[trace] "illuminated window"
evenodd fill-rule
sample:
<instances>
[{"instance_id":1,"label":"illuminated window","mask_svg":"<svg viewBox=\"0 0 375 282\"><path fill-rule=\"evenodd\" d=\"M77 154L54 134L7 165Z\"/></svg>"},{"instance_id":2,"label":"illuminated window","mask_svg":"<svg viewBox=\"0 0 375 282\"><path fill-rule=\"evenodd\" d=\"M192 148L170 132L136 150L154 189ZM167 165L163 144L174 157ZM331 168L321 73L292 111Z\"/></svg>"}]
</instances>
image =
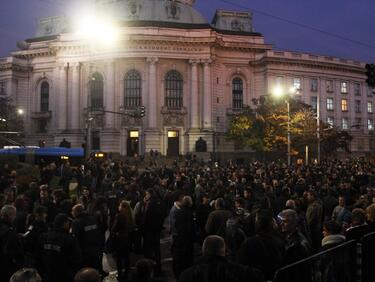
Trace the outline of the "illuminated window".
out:
<instances>
[{"instance_id":1,"label":"illuminated window","mask_svg":"<svg viewBox=\"0 0 375 282\"><path fill-rule=\"evenodd\" d=\"M372 119L368 119L367 122L367 126L368 130L372 131L373 129L373 123Z\"/></svg>"},{"instance_id":2,"label":"illuminated window","mask_svg":"<svg viewBox=\"0 0 375 282\"><path fill-rule=\"evenodd\" d=\"M334 109L333 106L333 98L327 98L327 110L333 110Z\"/></svg>"},{"instance_id":3,"label":"illuminated window","mask_svg":"<svg viewBox=\"0 0 375 282\"><path fill-rule=\"evenodd\" d=\"M297 89L297 95L298 93L301 89L301 79L299 78L293 78L293 87L296 91Z\"/></svg>"},{"instance_id":4,"label":"illuminated window","mask_svg":"<svg viewBox=\"0 0 375 282\"><path fill-rule=\"evenodd\" d=\"M344 112L348 111L348 103L347 99L342 99L341 102L341 110Z\"/></svg>"},{"instance_id":5,"label":"illuminated window","mask_svg":"<svg viewBox=\"0 0 375 282\"><path fill-rule=\"evenodd\" d=\"M346 94L348 93L348 83L346 82L341 82L341 93Z\"/></svg>"},{"instance_id":6,"label":"illuminated window","mask_svg":"<svg viewBox=\"0 0 375 282\"><path fill-rule=\"evenodd\" d=\"M178 132L176 131L168 131L168 138L174 138L178 137Z\"/></svg>"},{"instance_id":7,"label":"illuminated window","mask_svg":"<svg viewBox=\"0 0 375 282\"><path fill-rule=\"evenodd\" d=\"M139 72L135 70L131 70L126 74L124 82L124 107L127 108L135 108L141 106L141 97L142 93L141 84L141 76Z\"/></svg>"},{"instance_id":8,"label":"illuminated window","mask_svg":"<svg viewBox=\"0 0 375 282\"><path fill-rule=\"evenodd\" d=\"M370 101L368 101L367 104L367 112L369 113L373 113L373 103Z\"/></svg>"},{"instance_id":9,"label":"illuminated window","mask_svg":"<svg viewBox=\"0 0 375 282\"><path fill-rule=\"evenodd\" d=\"M327 117L327 122L330 127L333 127L334 125L334 118L332 117Z\"/></svg>"},{"instance_id":10,"label":"illuminated window","mask_svg":"<svg viewBox=\"0 0 375 282\"><path fill-rule=\"evenodd\" d=\"M343 130L347 130L349 127L349 125L348 118L342 118L342 128Z\"/></svg>"},{"instance_id":11,"label":"illuminated window","mask_svg":"<svg viewBox=\"0 0 375 282\"><path fill-rule=\"evenodd\" d=\"M130 138L138 138L139 136L139 131L130 131Z\"/></svg>"}]
</instances>

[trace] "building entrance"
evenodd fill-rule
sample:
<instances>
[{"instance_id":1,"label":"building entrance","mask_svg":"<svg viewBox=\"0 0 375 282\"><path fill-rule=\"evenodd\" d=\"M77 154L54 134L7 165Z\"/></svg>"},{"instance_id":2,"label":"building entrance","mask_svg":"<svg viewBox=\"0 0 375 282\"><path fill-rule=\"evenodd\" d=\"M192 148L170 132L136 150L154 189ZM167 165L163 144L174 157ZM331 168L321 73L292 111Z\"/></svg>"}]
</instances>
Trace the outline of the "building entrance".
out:
<instances>
[{"instance_id":1,"label":"building entrance","mask_svg":"<svg viewBox=\"0 0 375 282\"><path fill-rule=\"evenodd\" d=\"M139 154L139 131L130 131L128 132L127 145L127 156L134 156L135 154Z\"/></svg>"},{"instance_id":2,"label":"building entrance","mask_svg":"<svg viewBox=\"0 0 375 282\"><path fill-rule=\"evenodd\" d=\"M179 154L179 132L177 131L168 131L168 141L167 156L178 156Z\"/></svg>"}]
</instances>

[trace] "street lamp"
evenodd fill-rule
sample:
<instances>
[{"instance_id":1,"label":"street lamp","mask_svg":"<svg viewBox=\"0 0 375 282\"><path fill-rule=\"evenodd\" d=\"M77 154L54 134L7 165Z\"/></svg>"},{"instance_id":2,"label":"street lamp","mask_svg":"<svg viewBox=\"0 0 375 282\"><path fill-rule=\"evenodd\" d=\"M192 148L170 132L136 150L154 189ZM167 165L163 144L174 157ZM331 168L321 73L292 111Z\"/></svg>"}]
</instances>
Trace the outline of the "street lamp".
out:
<instances>
[{"instance_id":1,"label":"street lamp","mask_svg":"<svg viewBox=\"0 0 375 282\"><path fill-rule=\"evenodd\" d=\"M287 94L284 90L279 84L278 86L277 86L273 89L272 94L275 98L280 98L285 96L285 100L287 107L287 163L289 167L291 164L291 145L290 126L290 105L289 100L290 96L296 93L296 89L295 87L291 87Z\"/></svg>"}]
</instances>

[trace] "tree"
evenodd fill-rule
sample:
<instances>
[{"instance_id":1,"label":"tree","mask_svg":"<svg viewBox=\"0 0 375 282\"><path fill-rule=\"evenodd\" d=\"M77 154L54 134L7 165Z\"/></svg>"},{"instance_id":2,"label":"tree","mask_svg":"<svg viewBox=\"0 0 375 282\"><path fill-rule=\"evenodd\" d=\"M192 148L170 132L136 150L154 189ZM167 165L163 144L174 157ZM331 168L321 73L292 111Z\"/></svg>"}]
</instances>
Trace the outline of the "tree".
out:
<instances>
[{"instance_id":1,"label":"tree","mask_svg":"<svg viewBox=\"0 0 375 282\"><path fill-rule=\"evenodd\" d=\"M284 100L278 100L263 97L253 100L254 108L246 106L241 113L234 115L231 120L227 136L229 139L262 153L279 151L286 154L288 118L287 108ZM318 142L316 113L312 110L310 106L295 100L289 99L290 111L290 120L291 150L292 155L302 154L306 145L310 146L310 148L316 148ZM329 144L335 144L335 147L329 152L335 152L339 147L345 150L349 150L350 135L346 132L341 132L334 128L332 128L320 121L320 126L321 130L320 141L324 149L328 150Z\"/></svg>"},{"instance_id":2,"label":"tree","mask_svg":"<svg viewBox=\"0 0 375 282\"><path fill-rule=\"evenodd\" d=\"M23 122L22 118L19 114L11 99L7 97L0 97L0 145L1 147L8 144L16 144L16 143L20 144L22 141Z\"/></svg>"}]
</instances>

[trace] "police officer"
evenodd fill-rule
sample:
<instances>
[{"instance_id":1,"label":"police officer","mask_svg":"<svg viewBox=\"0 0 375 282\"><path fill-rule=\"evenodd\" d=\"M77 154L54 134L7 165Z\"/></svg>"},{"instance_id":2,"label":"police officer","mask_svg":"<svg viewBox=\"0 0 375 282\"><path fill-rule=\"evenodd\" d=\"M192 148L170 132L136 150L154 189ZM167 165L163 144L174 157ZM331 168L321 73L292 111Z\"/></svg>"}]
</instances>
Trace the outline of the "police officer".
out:
<instances>
[{"instance_id":1,"label":"police officer","mask_svg":"<svg viewBox=\"0 0 375 282\"><path fill-rule=\"evenodd\" d=\"M83 267L92 267L99 270L101 269L101 261L104 245L101 235L99 231L97 219L93 216L88 214L85 210L83 205L77 203L72 209L72 214L75 219L73 220L72 225L72 233L76 238L79 244L82 251L83 261Z\"/></svg>"},{"instance_id":2,"label":"police officer","mask_svg":"<svg viewBox=\"0 0 375 282\"><path fill-rule=\"evenodd\" d=\"M54 219L52 231L48 232L43 236L42 243L42 250L43 264L45 271L45 276L43 281L50 282L61 282L72 281L75 273L80 267L82 263L81 255L81 251L77 241L69 232L70 228L70 218L65 214L60 213Z\"/></svg>"}]
</instances>

